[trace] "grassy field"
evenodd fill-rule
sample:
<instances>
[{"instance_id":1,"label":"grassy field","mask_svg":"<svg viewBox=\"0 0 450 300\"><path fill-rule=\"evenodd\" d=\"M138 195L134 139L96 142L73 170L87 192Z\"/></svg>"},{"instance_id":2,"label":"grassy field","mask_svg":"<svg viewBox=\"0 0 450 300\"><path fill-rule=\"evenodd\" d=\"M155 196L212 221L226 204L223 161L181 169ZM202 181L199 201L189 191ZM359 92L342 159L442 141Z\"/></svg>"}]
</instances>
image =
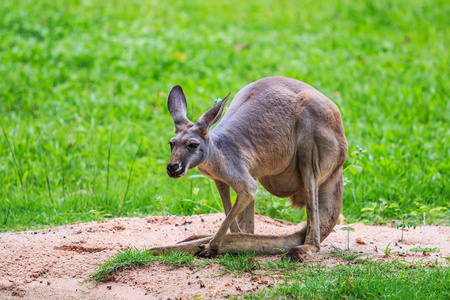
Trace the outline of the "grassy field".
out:
<instances>
[{"instance_id":1,"label":"grassy field","mask_svg":"<svg viewBox=\"0 0 450 300\"><path fill-rule=\"evenodd\" d=\"M167 141L173 136L173 125L166 108L166 98L171 86L179 84L184 88L189 104L188 117L194 120L219 97L223 97L262 77L280 75L295 78L311 84L335 102L341 110L351 153L361 147L367 151L358 163L363 172L347 170L343 212L350 220L374 220L379 202L383 204L380 217L389 219L404 213L428 211L437 207L448 207L450 196L450 100L449 55L450 33L450 6L448 1L427 0L407 1L228 1L177 1L169 2L148 0L84 1L22 0L24 1L0 1L0 230L16 230L121 216L141 216L151 214L173 214L184 215L222 211L218 196L208 179L200 177L172 180L165 175L165 165L171 153ZM294 221L304 218L303 213L293 211L284 199L275 199L260 189L257 203L259 212ZM448 218L448 213L441 210L435 217Z\"/></svg>"}]
</instances>

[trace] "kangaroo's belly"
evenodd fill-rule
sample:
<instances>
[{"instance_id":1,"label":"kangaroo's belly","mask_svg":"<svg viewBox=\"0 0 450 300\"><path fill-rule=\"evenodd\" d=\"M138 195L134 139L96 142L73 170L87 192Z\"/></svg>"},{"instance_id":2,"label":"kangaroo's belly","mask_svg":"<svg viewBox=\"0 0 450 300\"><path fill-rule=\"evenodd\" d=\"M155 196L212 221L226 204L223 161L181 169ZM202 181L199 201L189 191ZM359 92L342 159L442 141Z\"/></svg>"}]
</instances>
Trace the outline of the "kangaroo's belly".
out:
<instances>
[{"instance_id":1,"label":"kangaroo's belly","mask_svg":"<svg viewBox=\"0 0 450 300\"><path fill-rule=\"evenodd\" d=\"M289 167L279 174L264 176L257 178L263 187L270 193L278 197L282 197L283 198L292 196L298 192L303 189L303 181L296 162L294 162L289 165Z\"/></svg>"}]
</instances>

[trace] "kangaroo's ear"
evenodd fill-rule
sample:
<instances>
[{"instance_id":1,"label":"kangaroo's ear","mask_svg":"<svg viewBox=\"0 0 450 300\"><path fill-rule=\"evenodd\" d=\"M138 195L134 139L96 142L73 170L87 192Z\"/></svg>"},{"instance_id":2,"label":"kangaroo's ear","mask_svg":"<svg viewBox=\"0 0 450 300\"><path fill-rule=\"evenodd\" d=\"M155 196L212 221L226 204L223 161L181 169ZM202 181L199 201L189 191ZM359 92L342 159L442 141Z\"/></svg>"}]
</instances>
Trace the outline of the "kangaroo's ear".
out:
<instances>
[{"instance_id":1,"label":"kangaroo's ear","mask_svg":"<svg viewBox=\"0 0 450 300\"><path fill-rule=\"evenodd\" d=\"M187 110L187 104L185 96L181 87L178 85L172 88L169 94L167 102L168 109L170 113L174 123L175 129L175 134L181 131L193 123L188 120L186 116Z\"/></svg>"},{"instance_id":2,"label":"kangaroo's ear","mask_svg":"<svg viewBox=\"0 0 450 300\"><path fill-rule=\"evenodd\" d=\"M195 130L200 133L200 135L206 136L212 126L219 121L220 118L231 93L229 93L226 97L207 111L198 119L194 125L194 130Z\"/></svg>"}]
</instances>

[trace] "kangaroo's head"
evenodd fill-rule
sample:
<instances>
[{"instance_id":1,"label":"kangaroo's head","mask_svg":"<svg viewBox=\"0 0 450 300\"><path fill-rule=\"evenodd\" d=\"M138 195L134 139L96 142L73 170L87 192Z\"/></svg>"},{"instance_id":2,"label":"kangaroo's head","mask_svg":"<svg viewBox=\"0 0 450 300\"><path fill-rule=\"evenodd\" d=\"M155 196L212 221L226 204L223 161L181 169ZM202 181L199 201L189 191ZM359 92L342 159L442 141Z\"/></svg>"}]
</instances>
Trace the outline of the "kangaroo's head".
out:
<instances>
[{"instance_id":1,"label":"kangaroo's head","mask_svg":"<svg viewBox=\"0 0 450 300\"><path fill-rule=\"evenodd\" d=\"M209 141L208 134L211 127L219 121L226 103L230 94L206 112L194 123L188 120L186 116L187 108L187 104L185 96L180 86L174 86L170 92L168 98L168 109L172 117L174 123L176 136L169 141L171 149L171 156L166 169L168 175L173 178L179 178L185 175L189 169L193 168L201 164L206 158L209 152L208 141Z\"/></svg>"}]
</instances>

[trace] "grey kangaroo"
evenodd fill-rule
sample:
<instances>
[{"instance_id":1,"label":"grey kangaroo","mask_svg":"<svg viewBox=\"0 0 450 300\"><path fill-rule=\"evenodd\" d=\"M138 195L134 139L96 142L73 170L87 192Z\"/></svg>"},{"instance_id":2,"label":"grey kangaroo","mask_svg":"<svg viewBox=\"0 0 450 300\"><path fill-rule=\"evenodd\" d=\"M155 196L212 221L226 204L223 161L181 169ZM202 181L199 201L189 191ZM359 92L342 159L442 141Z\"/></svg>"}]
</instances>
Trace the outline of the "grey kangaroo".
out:
<instances>
[{"instance_id":1,"label":"grey kangaroo","mask_svg":"<svg viewBox=\"0 0 450 300\"><path fill-rule=\"evenodd\" d=\"M224 252L251 251L263 254L275 254L286 252L294 260L302 259L306 255L320 251L320 242L328 236L337 222L342 207L343 189L343 175L342 166L347 156L347 145L340 113L336 105L325 96L309 85L294 79L279 77L269 77L253 82L238 92L222 119L215 128L211 128L220 118L230 95L205 112L194 124L186 118L187 102L180 85L173 87L168 96L168 108L174 122L176 136L170 140L171 155L166 174L175 179L185 175L189 169L196 167L203 174L214 180L223 203L226 217L217 233L208 237L194 237L180 243L153 248L154 254L179 250L194 253L202 257L212 257ZM254 234L254 200L258 185L257 180L269 192L278 197L289 197L292 205L300 209L306 207L307 223L300 231L284 236ZM236 192L237 198L233 207L230 198L230 187Z\"/></svg>"}]
</instances>

